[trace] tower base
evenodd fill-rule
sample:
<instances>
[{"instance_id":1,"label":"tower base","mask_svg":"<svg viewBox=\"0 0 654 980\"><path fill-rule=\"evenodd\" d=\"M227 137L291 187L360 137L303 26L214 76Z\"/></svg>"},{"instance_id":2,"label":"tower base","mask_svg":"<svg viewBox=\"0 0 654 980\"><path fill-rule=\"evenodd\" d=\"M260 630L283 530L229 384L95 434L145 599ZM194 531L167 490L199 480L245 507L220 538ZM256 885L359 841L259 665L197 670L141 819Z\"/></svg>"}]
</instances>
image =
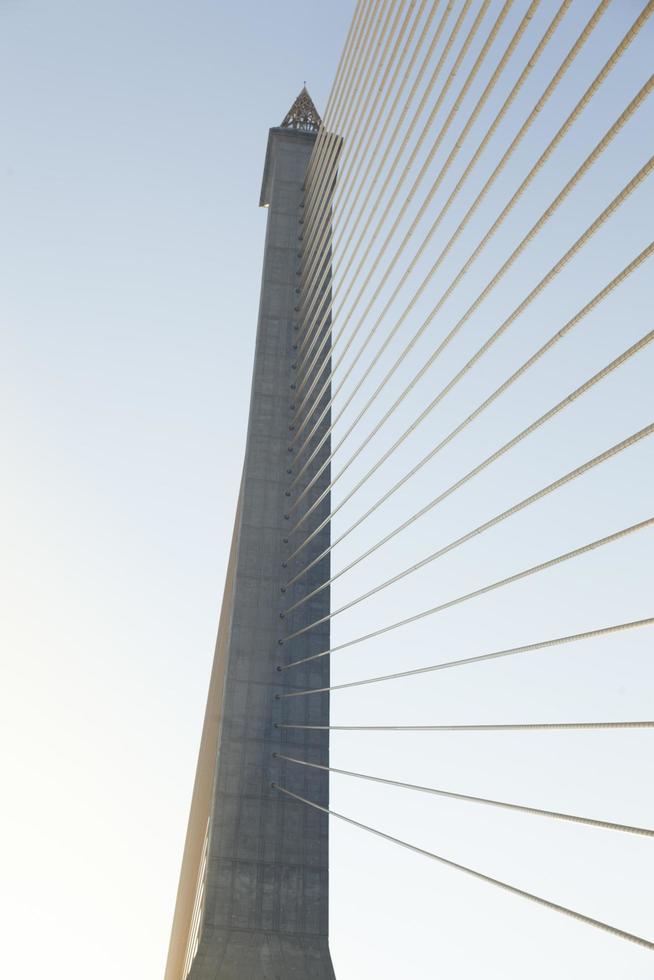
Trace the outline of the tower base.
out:
<instances>
[{"instance_id":1,"label":"tower base","mask_svg":"<svg viewBox=\"0 0 654 980\"><path fill-rule=\"evenodd\" d=\"M187 980L336 980L326 939L296 936L245 930L211 930L211 935L199 947Z\"/></svg>"}]
</instances>

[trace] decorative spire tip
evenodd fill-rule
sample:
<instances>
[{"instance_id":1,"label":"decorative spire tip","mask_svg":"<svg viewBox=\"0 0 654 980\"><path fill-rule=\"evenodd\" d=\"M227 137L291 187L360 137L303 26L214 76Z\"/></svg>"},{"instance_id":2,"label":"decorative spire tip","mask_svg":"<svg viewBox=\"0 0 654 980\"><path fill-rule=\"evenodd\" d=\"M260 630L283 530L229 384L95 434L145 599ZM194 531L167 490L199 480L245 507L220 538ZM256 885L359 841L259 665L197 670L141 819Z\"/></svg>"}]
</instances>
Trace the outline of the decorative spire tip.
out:
<instances>
[{"instance_id":1,"label":"decorative spire tip","mask_svg":"<svg viewBox=\"0 0 654 980\"><path fill-rule=\"evenodd\" d=\"M308 132L318 132L321 124L321 119L311 98L306 88L306 81L303 87L281 124L281 128L288 128L300 130Z\"/></svg>"}]
</instances>

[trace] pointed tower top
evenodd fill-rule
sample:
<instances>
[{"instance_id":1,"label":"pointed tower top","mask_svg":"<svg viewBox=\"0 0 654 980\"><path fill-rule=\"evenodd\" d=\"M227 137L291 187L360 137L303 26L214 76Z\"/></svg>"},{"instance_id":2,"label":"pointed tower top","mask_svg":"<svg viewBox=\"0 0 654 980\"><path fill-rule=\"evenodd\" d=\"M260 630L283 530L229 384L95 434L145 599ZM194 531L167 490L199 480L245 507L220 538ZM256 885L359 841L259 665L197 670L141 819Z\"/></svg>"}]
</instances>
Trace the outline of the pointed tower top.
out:
<instances>
[{"instance_id":1,"label":"pointed tower top","mask_svg":"<svg viewBox=\"0 0 654 980\"><path fill-rule=\"evenodd\" d=\"M309 132L317 132L321 124L321 119L311 98L306 88L305 84L301 91L281 124L281 128L289 128L301 130Z\"/></svg>"}]
</instances>

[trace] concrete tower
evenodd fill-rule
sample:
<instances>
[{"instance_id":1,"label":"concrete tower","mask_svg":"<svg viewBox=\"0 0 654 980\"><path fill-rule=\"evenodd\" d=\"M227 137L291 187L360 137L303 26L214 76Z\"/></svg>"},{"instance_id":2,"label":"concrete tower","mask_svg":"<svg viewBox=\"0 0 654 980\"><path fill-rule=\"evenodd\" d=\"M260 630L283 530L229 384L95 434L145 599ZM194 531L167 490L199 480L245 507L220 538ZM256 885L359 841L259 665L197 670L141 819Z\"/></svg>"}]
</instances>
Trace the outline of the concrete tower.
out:
<instances>
[{"instance_id":1,"label":"concrete tower","mask_svg":"<svg viewBox=\"0 0 654 980\"><path fill-rule=\"evenodd\" d=\"M331 506L328 494L289 543L289 529L330 483L328 466L289 521L284 513L330 452L328 439L289 498L295 456L289 451L290 427L297 422L292 405L297 341L301 334L300 281L305 175L321 121L305 88L280 126L269 131L260 203L268 209L267 227L245 460L170 945L165 980L334 980L328 945L328 820L324 814L303 806L271 787L274 781L323 805L328 805L328 774L298 766L286 766L272 755L278 751L328 765L328 733L279 730L275 725L282 721L328 725L328 696L276 700L277 692L329 685L328 657L284 673L275 670L282 657L298 659L329 647L329 625L294 640L290 648L278 644L285 634L325 614L329 608L329 588L283 620L279 611L329 578L329 556L316 563L302 582L282 593L287 574L282 565L291 548L327 517ZM329 522L301 554L305 564L329 545ZM316 441L331 423L327 412Z\"/></svg>"}]
</instances>

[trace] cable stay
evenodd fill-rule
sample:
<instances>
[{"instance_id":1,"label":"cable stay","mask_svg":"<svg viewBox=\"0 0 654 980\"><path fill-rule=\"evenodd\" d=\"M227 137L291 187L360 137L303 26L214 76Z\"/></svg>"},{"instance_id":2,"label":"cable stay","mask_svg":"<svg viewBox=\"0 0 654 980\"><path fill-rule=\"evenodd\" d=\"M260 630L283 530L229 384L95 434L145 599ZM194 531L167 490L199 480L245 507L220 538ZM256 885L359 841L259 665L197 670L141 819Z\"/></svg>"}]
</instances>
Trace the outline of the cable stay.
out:
<instances>
[{"instance_id":1,"label":"cable stay","mask_svg":"<svg viewBox=\"0 0 654 980\"><path fill-rule=\"evenodd\" d=\"M592 818L502 801L474 796L426 786L403 782L310 762L275 752L273 757L289 763L362 780L465 802L471 802L531 815L535 815L597 828L648 837L654 837L654 830L646 828Z\"/></svg>"},{"instance_id":2,"label":"cable stay","mask_svg":"<svg viewBox=\"0 0 654 980\"><path fill-rule=\"evenodd\" d=\"M534 69L570 4L571 0L564 0L519 77L474 153L450 195L390 297L333 392L327 406L323 408L297 452L298 456L302 454L307 444L313 437L322 420L340 392L347 379L378 329L399 292L423 254L436 229L449 210L479 159L528 77ZM335 361L329 374L309 407L305 408L306 402L323 373L323 365L319 367L312 383L300 400L300 409L305 413L291 442L295 444L315 413L319 401L329 386L387 277L397 258L396 254L373 297L360 318L346 347ZM396 325L364 375L339 411L339 417L350 402L396 331ZM455 144L437 178L439 184L455 158L461 145L461 137ZM416 302L424 287L420 286L412 300L412 305ZM472 114L465 126L470 127L474 121ZM515 140L511 145L510 150L514 147Z\"/></svg>"},{"instance_id":3,"label":"cable stay","mask_svg":"<svg viewBox=\"0 0 654 980\"><path fill-rule=\"evenodd\" d=\"M406 842L305 798L276 783L272 783L272 788L299 802L383 839L456 870L461 871L481 881L488 883L554 911L561 913L574 919L650 950L654 950L654 942L633 934L532 893L432 852Z\"/></svg>"},{"instance_id":4,"label":"cable stay","mask_svg":"<svg viewBox=\"0 0 654 980\"><path fill-rule=\"evenodd\" d=\"M556 345L575 328L605 299L650 257L654 254L654 241L626 266L579 311L559 329L532 355L462 421L443 438L387 491L359 518L331 543L330 547L301 569L287 584L293 584L317 562L333 549L415 475L443 449L448 445ZM328 516L309 533L300 544L296 546L287 559L287 563L293 560L358 491L377 470L378 460L333 508ZM637 352L634 345L622 355L628 357ZM600 372L587 382L590 386L600 380ZM613 370L619 366L617 360L608 365L606 370ZM570 398L584 393L582 387L571 393ZM542 416L534 425L538 425L547 420L546 416ZM648 343L646 334L643 340L643 347ZM559 407L554 405L553 412Z\"/></svg>"},{"instance_id":5,"label":"cable stay","mask_svg":"<svg viewBox=\"0 0 654 980\"><path fill-rule=\"evenodd\" d=\"M404 202L404 208L410 204L427 171L458 112L463 101L483 64L512 5L513 0L506 0L501 9L472 68L434 142ZM531 7L521 22L496 71L478 101L478 112L482 109L506 63L523 34L535 9L541 0L533 0ZM341 327L341 334L385 253L403 217L403 208L396 217L361 285L351 311ZM357 271L352 278L351 285L357 282L371 248L383 226L383 219L378 225L359 263ZM439 186L438 177L428 194L405 239L409 238ZM298 392L304 385L304 381L320 355L324 344L320 344L302 377L302 382L298 386ZM429 119L435 118L447 91L447 86L443 86ZM449 77L453 78L460 63L458 58ZM486 12L483 4L478 15L479 21ZM466 134L461 133L456 144L463 142ZM416 155L419 148L417 143L412 158ZM394 192L398 192L401 180ZM403 173L408 172L408 163Z\"/></svg>"},{"instance_id":6,"label":"cable stay","mask_svg":"<svg viewBox=\"0 0 654 980\"><path fill-rule=\"evenodd\" d=\"M365 187L371 192L367 178L385 137L423 43L427 36L437 11L436 5L431 4L417 43L413 43L418 25L422 18L427 0L420 0L416 14L399 56L396 57L397 47L401 42L412 13L410 5L400 31L392 57L393 71L390 82L386 83L386 73L381 87L386 91L374 121L365 130L365 138L359 138L357 149L364 148L355 171L351 171L355 157L349 160L345 180L341 175L334 192L332 222L328 220L328 212L324 212L317 234L321 236L316 245L308 241L305 250L307 261L302 263L302 283L308 299L311 291L315 290L317 272L315 261L335 235L336 228L344 230ZM352 190L356 185L367 154L369 160L348 214L343 218ZM403 65L413 45L413 50L407 68L402 77L389 109L388 104ZM373 151L368 155L370 141L374 133L378 134ZM306 309L305 317L310 320L310 308ZM342 174L345 164L345 158L338 172ZM402 112L408 112L408 104ZM390 144L385 153L390 153Z\"/></svg>"},{"instance_id":7,"label":"cable stay","mask_svg":"<svg viewBox=\"0 0 654 980\"><path fill-rule=\"evenodd\" d=\"M274 728L284 730L371 732L525 732L548 731L602 731L632 729L654 729L654 721L645 721L605 721L583 722L540 723L463 724L439 725L324 725L281 723L275 723Z\"/></svg>"},{"instance_id":8,"label":"cable stay","mask_svg":"<svg viewBox=\"0 0 654 980\"><path fill-rule=\"evenodd\" d=\"M474 571L462 585L444 582L427 601L413 594L409 606L355 625L331 647L328 624L376 597L390 602L395 586L429 566L488 533L586 475L594 474L592 490L619 471L607 464L654 435L654 417L643 402L639 416L606 438L602 451L580 444L564 463L525 484L505 476L498 503L481 504L475 525L437 529L427 555L406 557L352 589L339 607L330 603L328 589L357 568L407 531L502 459L592 391L609 399L613 389L596 387L629 363L633 369L617 380L628 384L638 355L652 348L654 329L641 328L628 308L630 340L620 340L621 319L590 315L654 254L654 240L643 248L639 231L623 251L634 257L617 272L590 273L585 302L564 322L557 305L531 341L526 311L557 297L549 289L565 269L587 271L580 252L594 239L592 259L605 243L595 237L654 171L632 129L636 116L654 91L654 75L634 74L627 89L607 82L654 13L654 0L642 0L610 37L611 0L595 0L577 17L572 0L476 0L357 0L323 118L312 127L314 141L296 217L289 224L292 263L283 278L289 301L290 361L278 377L290 387L288 431L274 447L285 455L282 572L274 587L286 595L280 648L298 641L274 668L264 722L273 758L295 782L268 784L285 807L303 806L506 892L651 951L654 941L348 816L290 788L332 776L438 798L445 812L448 800L512 813L523 828L522 815L631 837L654 838L654 828L589 815L532 805L516 789L484 797L452 788L449 780L436 786L330 765L326 750L331 734L548 735L548 746L561 747L554 737L635 733L626 745L643 745L654 723L635 710L619 712L580 705L559 722L543 700L534 720L524 716L486 722L470 709L449 723L450 714L406 710L372 724L329 724L328 702L307 700L530 654L559 651L566 659L542 662L543 668L603 666L620 677L632 652L626 635L654 626L654 615L634 619L638 590L608 624L591 614L576 633L550 624L550 636L503 648L496 638L470 647L467 633L441 631L420 640L420 657L401 637L377 673L331 684L327 665L295 675L288 672L534 577L529 597L545 604L543 573L653 528L650 506L599 522L575 548L552 555L552 542L533 538L528 558L509 557L490 571ZM452 475L435 475L435 486L411 484L417 499L394 514L385 510L379 530L336 565L331 553L473 425L510 390L518 402L527 373L546 385L555 360L542 361L583 323L574 352L591 361L538 401L537 417L518 408L474 453L463 438L454 450ZM599 194L577 231L561 230L588 186ZM618 149L639 148L604 185L608 152L628 124ZM356 496L353 514L333 538L324 531ZM481 361L482 390L469 396L465 383ZM500 357L504 338L518 345L507 364ZM353 706L346 719L364 723L370 717ZM447 372L430 385L428 374L437 363ZM459 785L470 790L476 784L466 770ZM638 645L639 662L649 663L649 648ZM622 406L618 398L600 406L614 413ZM616 637L609 651L593 641ZM422 437L424 443L394 468ZM576 141L567 169L569 140ZM608 354L593 349L607 340ZM571 94L559 97L565 79Z\"/></svg>"},{"instance_id":9,"label":"cable stay","mask_svg":"<svg viewBox=\"0 0 654 980\"><path fill-rule=\"evenodd\" d=\"M346 140L343 155L331 160L331 168L327 166L327 173L331 172L337 161L341 172L346 167L352 167L362 148L368 145L368 134L371 129L371 120L382 93L387 88L388 74L394 64L394 79L400 67L398 51L411 18L413 4L408 7L398 35L397 28L407 0L389 5L382 34L386 36L386 27L395 7L395 16L371 82L366 85L366 94L358 115L361 120L356 127L354 138ZM337 187L329 180L320 193L320 183L316 192L320 199L315 204L307 199L305 203L307 218L305 251L313 256L324 250L326 242L331 239L332 233L330 218L332 208L327 206L328 202L333 202ZM386 65L381 82L377 82L383 64ZM372 126L374 132L379 119L379 114ZM389 58L388 53L393 40L394 44ZM318 244L314 244L314 237L320 237ZM353 109L351 116L357 118ZM384 105L389 93L387 89ZM344 123L341 129L346 129ZM307 277L303 274L303 280Z\"/></svg>"},{"instance_id":10,"label":"cable stay","mask_svg":"<svg viewBox=\"0 0 654 980\"><path fill-rule=\"evenodd\" d=\"M538 652L581 641L599 638L631 630L654 625L654 617L611 625L595 629L534 642L524 645L508 648L474 656L453 660L389 674L376 676L325 687L295 690L275 694L275 699L280 700L334 692L353 688L403 679L472 664L491 661L524 653ZM294 665L277 665L276 670L281 673Z\"/></svg>"},{"instance_id":11,"label":"cable stay","mask_svg":"<svg viewBox=\"0 0 654 980\"><path fill-rule=\"evenodd\" d=\"M581 397L654 341L653 329L604 367L492 453L373 545L333 575L326 581L289 608L288 612L325 588L428 513L450 496L561 412L573 404ZM327 554L355 528L361 524L381 503L386 501L398 487L407 482L410 475L406 475L388 491L361 517L316 558L288 581L286 588L294 584L312 567ZM410 471L411 478L423 464L423 460ZM430 460L435 453L433 449L424 460Z\"/></svg>"},{"instance_id":12,"label":"cable stay","mask_svg":"<svg viewBox=\"0 0 654 980\"><path fill-rule=\"evenodd\" d=\"M324 657L429 617L443 611L529 577L623 539L651 527L654 523L654 517L650 517L642 521L630 525L603 537L596 539L570 551L558 555L544 562L534 565L501 579L417 613L326 650L288 663L286 669ZM278 642L282 646L289 640L306 631L300 630L285 639L280 638Z\"/></svg>"},{"instance_id":13,"label":"cable stay","mask_svg":"<svg viewBox=\"0 0 654 980\"><path fill-rule=\"evenodd\" d=\"M480 293L366 436L332 479L330 485L315 500L293 527L293 532L306 520L411 392L503 277L532 239L541 229L600 155L654 87L653 75L588 156L573 176ZM553 280L649 175L654 167L653 155L537 284L464 366L384 455L385 460L417 425L421 423L458 382L497 341L513 323ZM330 463L339 447L353 430L408 353L411 346L426 328L457 281L456 276L439 302L412 340L396 360L338 444L300 492L289 509L289 513L298 506Z\"/></svg>"},{"instance_id":14,"label":"cable stay","mask_svg":"<svg viewBox=\"0 0 654 980\"><path fill-rule=\"evenodd\" d=\"M304 423L308 422L321 395L338 369L365 320L376 299L404 250L464 144L468 135L519 43L537 5L532 4L509 43L490 80L468 118L410 226L396 250L364 311L359 318L344 349L334 363L328 380L323 383L319 393L305 415ZM546 32L477 148L458 183L460 189L528 77L567 9L568 3L564 0ZM446 210L455 196L453 191L448 201L439 214L377 320L337 388L339 390L377 329L407 278L426 248ZM334 340L332 347L338 342L368 285L399 223L397 218L380 251L376 256L356 299ZM300 408L303 408L324 371L325 361L317 367L314 379L300 400ZM434 151L440 143L453 119L459 104L458 99L434 145ZM319 330L332 310L325 312ZM319 287L324 287L324 274Z\"/></svg>"},{"instance_id":15,"label":"cable stay","mask_svg":"<svg viewBox=\"0 0 654 980\"><path fill-rule=\"evenodd\" d=\"M482 0L482 4L470 30L431 111L422 133L415 144L392 195L391 202L395 200L397 194L411 168L421 145L435 118L444 98L479 27L489 5L489 0ZM472 0L464 0L461 10L433 73L429 84L414 115L412 126L418 120L426 103L426 97L431 91L452 47L470 6ZM398 162L412 133L412 128L410 127L390 169L379 196L383 195ZM357 249L365 236L375 213L375 209L370 209L362 232L359 238ZM310 355L314 344L320 335L321 327L317 327L304 358ZM343 302L347 299L362 263L361 259L357 271L346 291ZM382 223L378 223L375 230L375 238L379 231ZM338 271L337 264L334 265L334 276ZM338 294L335 290L332 302Z\"/></svg>"},{"instance_id":16,"label":"cable stay","mask_svg":"<svg viewBox=\"0 0 654 980\"><path fill-rule=\"evenodd\" d=\"M650 436L654 431L654 421L636 432L566 473L562 476L514 504L503 511L418 561L331 612L327 618L331 619L399 582L464 544L524 510L550 494L604 463ZM384 544L430 510L433 504L410 517L379 542L329 579L293 603L286 611L286 615L308 602L325 589L334 581ZM303 629L311 629L326 620L320 618Z\"/></svg>"},{"instance_id":17,"label":"cable stay","mask_svg":"<svg viewBox=\"0 0 654 980\"><path fill-rule=\"evenodd\" d=\"M600 5L591 18L496 166L430 269L407 306L332 421L331 429L337 423L369 375L478 209L480 205L550 98L579 53L598 22L605 8ZM462 278L509 214L526 189L544 165L618 62L649 16L646 10L623 38L577 104L524 179L522 183L479 244L457 276ZM556 25L552 20L550 28L524 70L487 132L463 174L436 218L405 273L407 277L425 250L497 127L520 90ZM403 276L334 390L330 403L321 412L322 416L335 400L360 357L382 322L403 285ZM309 408L305 409L301 400L297 411L305 410L305 420L311 417L319 401L335 374L340 360L336 360L332 371ZM319 423L314 423L311 432L297 450L298 457L302 454ZM386 272L388 273L399 256L399 250ZM316 373L316 383L322 372L322 365ZM364 313L357 326L356 331L366 318ZM423 325L415 339L416 341L428 323ZM448 293L439 303L445 302Z\"/></svg>"},{"instance_id":18,"label":"cable stay","mask_svg":"<svg viewBox=\"0 0 654 980\"><path fill-rule=\"evenodd\" d=\"M605 10L607 4L600 4L582 32L566 58L529 115L500 161L437 259L410 304L394 327L384 344L348 399L345 406L339 411L339 417L377 361L412 307L463 230L512 154L517 147L583 46ZM495 232L515 203L555 149L640 31L652 12L651 6L640 15L614 51L539 159L488 233L488 237ZM460 189L458 184L441 212L437 217L420 248L419 255L423 252L445 212ZM364 348L362 347L334 393L335 397ZM375 331L387 311L386 306L371 332ZM507 102L516 94L517 88L524 79L522 75ZM506 103L496 118L497 124L508 105ZM487 243L486 237L480 244L479 249L483 248ZM331 307L325 313L323 324L331 311ZM478 256L476 251L468 261L472 261ZM465 274L468 267L467 263L460 274ZM321 392L326 388L328 382L322 387ZM331 350L326 363L331 359ZM315 410L313 405L308 414ZM318 371L318 376L322 371L322 366ZM464 177L470 172L467 168ZM468 167L472 169L473 160ZM492 135L489 129L487 137ZM395 258L399 256L399 250Z\"/></svg>"}]
</instances>

